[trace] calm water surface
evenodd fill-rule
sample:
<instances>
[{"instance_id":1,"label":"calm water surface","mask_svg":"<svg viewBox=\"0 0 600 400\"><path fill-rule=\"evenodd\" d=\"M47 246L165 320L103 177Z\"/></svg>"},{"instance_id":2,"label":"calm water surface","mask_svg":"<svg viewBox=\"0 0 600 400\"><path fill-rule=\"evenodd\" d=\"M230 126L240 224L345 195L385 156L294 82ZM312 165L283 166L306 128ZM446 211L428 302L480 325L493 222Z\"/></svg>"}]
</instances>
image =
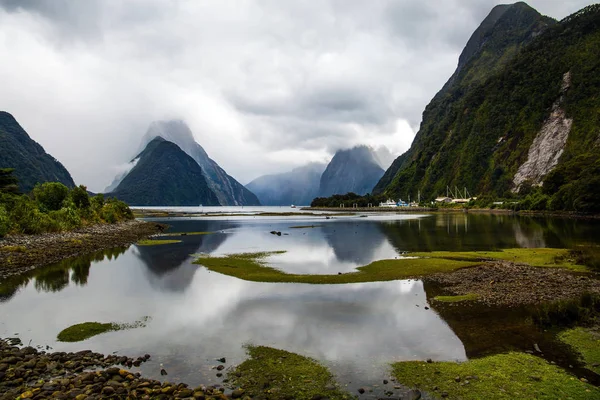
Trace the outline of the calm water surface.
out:
<instances>
[{"instance_id":1,"label":"calm water surface","mask_svg":"<svg viewBox=\"0 0 600 400\"><path fill-rule=\"evenodd\" d=\"M149 247L130 247L67 261L0 284L0 337L19 336L25 344L50 345L54 350L67 351L84 349L135 356L150 353L153 358L139 369L148 376L159 378L159 363L163 363L172 381L180 380L192 384L221 382L212 368L216 358L226 357L228 366L245 360L244 344L267 345L310 356L330 367L341 384L348 384L350 389L379 382L388 377L387 364L397 360L465 360L473 349L457 327L453 318L443 318L439 312L428 308L428 290L421 281L415 280L339 285L278 284L249 282L211 272L193 262L193 254L204 253L219 255L231 253L282 250L287 252L268 258L270 264L286 272L320 274L347 272L376 260L401 256L404 251L445 250L484 250L515 247L571 247L596 241L598 222L586 221L461 214L409 215L404 214L361 217L259 217L251 215L240 217L173 218L159 221L171 225L170 231L209 231L213 234L181 236L182 243ZM103 334L79 343L56 343L56 333L71 325L87 321L133 322L145 316L152 317L147 327ZM269 231L281 231L283 236L272 235Z\"/></svg>"}]
</instances>

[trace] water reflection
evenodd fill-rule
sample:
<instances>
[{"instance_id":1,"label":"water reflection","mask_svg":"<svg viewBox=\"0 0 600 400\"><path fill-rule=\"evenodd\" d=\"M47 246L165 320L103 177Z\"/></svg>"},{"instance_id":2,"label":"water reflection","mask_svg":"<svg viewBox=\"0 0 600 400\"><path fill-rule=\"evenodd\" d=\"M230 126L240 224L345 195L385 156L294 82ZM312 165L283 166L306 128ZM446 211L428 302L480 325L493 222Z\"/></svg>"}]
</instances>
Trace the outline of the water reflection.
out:
<instances>
[{"instance_id":1,"label":"water reflection","mask_svg":"<svg viewBox=\"0 0 600 400\"><path fill-rule=\"evenodd\" d=\"M71 283L80 286L87 285L90 269L92 264L105 260L115 260L128 249L126 247L116 247L65 260L30 272L22 275L10 278L4 281L0 282L0 302L5 302L9 300L23 287L27 286L33 278L34 288L38 291L55 292L61 291Z\"/></svg>"},{"instance_id":2,"label":"water reflection","mask_svg":"<svg viewBox=\"0 0 600 400\"><path fill-rule=\"evenodd\" d=\"M544 337L520 314L504 314L489 310L464 313L457 306L426 311L427 297L435 294L435 288L425 286L419 281L402 281L341 285L268 284L249 282L211 272L192 262L194 253L222 254L255 251L284 250L288 252L270 259L275 266L289 272L306 273L332 273L348 271L382 258L393 258L403 251L450 250L480 250L524 246L570 247L594 241L598 222L518 217L503 215L436 214L419 218L404 215L391 220L385 217L315 219L308 217L298 220L279 218L220 220L179 218L166 221L175 232L211 231L210 235L190 235L178 237L183 242L170 245L116 249L70 260L0 283L0 337L19 332L23 341L51 345L57 350L78 350L86 348L107 353L115 351L133 355L151 353L153 361L142 367L145 374L159 378L157 364L163 362L169 371L169 379L194 383L217 381L211 366L216 358L225 357L233 363L244 361L245 355L242 345L247 342L278 347L314 357L332 367L342 383L351 381L358 385L383 379L389 361L414 359L461 360L473 355L534 343L544 344ZM103 334L81 343L56 343L56 334L67 326L84 321L131 322L147 315L153 318L147 328ZM296 225L315 225L315 228L291 229ZM273 230L282 232L281 236L270 234Z\"/></svg>"}]
</instances>

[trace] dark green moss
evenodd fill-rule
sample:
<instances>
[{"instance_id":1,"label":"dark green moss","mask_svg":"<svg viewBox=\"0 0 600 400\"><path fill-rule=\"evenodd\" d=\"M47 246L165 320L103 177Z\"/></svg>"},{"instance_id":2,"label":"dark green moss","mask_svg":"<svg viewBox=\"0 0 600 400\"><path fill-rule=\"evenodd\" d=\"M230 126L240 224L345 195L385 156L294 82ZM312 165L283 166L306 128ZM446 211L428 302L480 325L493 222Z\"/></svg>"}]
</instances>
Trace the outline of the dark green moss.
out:
<instances>
[{"instance_id":1,"label":"dark green moss","mask_svg":"<svg viewBox=\"0 0 600 400\"><path fill-rule=\"evenodd\" d=\"M118 330L118 325L111 323L87 322L71 326L61 331L57 336L57 340L63 342L75 342L82 341L100 334L111 331Z\"/></svg>"},{"instance_id":2,"label":"dark green moss","mask_svg":"<svg viewBox=\"0 0 600 400\"><path fill-rule=\"evenodd\" d=\"M228 374L231 388L239 387L243 388L245 396L256 398L289 399L311 399L315 398L342 399L350 399L354 397L339 388L329 370L314 360L294 353L263 346L248 346L247 351L250 357Z\"/></svg>"}]
</instances>

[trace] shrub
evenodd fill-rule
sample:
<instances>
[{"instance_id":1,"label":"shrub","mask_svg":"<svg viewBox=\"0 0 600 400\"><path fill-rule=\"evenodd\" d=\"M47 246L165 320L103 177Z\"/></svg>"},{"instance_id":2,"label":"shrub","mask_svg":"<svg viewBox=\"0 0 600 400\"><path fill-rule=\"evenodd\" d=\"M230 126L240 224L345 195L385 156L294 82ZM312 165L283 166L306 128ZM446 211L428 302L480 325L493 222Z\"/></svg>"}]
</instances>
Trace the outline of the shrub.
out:
<instances>
[{"instance_id":1,"label":"shrub","mask_svg":"<svg viewBox=\"0 0 600 400\"><path fill-rule=\"evenodd\" d=\"M76 209L72 207L64 207L57 211L51 211L48 216L56 223L61 231L66 230L71 230L80 227L82 224L81 218Z\"/></svg>"},{"instance_id":2,"label":"shrub","mask_svg":"<svg viewBox=\"0 0 600 400\"><path fill-rule=\"evenodd\" d=\"M45 183L36 185L33 190L33 196L40 206L41 211L48 211L59 210L62 206L62 204L69 194L69 189L61 183L57 182L45 182Z\"/></svg>"},{"instance_id":3,"label":"shrub","mask_svg":"<svg viewBox=\"0 0 600 400\"><path fill-rule=\"evenodd\" d=\"M31 234L36 234L44 232L61 230L60 229L59 225L46 214L40 211L36 203L31 200L26 196L20 196L16 201L10 215L11 223L15 230L20 233Z\"/></svg>"},{"instance_id":4,"label":"shrub","mask_svg":"<svg viewBox=\"0 0 600 400\"><path fill-rule=\"evenodd\" d=\"M0 204L0 238L6 235L10 230L10 226L11 226L10 222L9 215L4 206Z\"/></svg>"},{"instance_id":5,"label":"shrub","mask_svg":"<svg viewBox=\"0 0 600 400\"><path fill-rule=\"evenodd\" d=\"M79 209L84 209L89 208L91 204L90 201L89 195L88 195L86 186L82 185L72 188L70 195L71 199L76 207Z\"/></svg>"}]
</instances>

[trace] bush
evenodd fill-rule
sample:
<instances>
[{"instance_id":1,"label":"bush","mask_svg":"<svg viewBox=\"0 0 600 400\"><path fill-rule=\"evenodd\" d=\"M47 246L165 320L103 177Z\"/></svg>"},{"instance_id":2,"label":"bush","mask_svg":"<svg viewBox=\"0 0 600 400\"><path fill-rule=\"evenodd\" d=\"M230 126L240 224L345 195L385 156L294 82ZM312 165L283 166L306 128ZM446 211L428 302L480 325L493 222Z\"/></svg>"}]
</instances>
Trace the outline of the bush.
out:
<instances>
[{"instance_id":1,"label":"bush","mask_svg":"<svg viewBox=\"0 0 600 400\"><path fill-rule=\"evenodd\" d=\"M48 216L56 223L61 231L75 229L81 227L82 223L81 218L76 209L72 207L64 207L57 211L51 211Z\"/></svg>"},{"instance_id":2,"label":"bush","mask_svg":"<svg viewBox=\"0 0 600 400\"><path fill-rule=\"evenodd\" d=\"M45 182L45 183L36 185L33 190L33 196L40 206L40 210L45 211L45 212L59 210L62 206L62 204L69 194L69 189L61 183L55 182Z\"/></svg>"},{"instance_id":3,"label":"bush","mask_svg":"<svg viewBox=\"0 0 600 400\"><path fill-rule=\"evenodd\" d=\"M91 204L89 196L87 192L87 189L83 184L72 189L70 195L71 199L76 207L76 208L80 209L84 209L89 208Z\"/></svg>"},{"instance_id":4,"label":"bush","mask_svg":"<svg viewBox=\"0 0 600 400\"><path fill-rule=\"evenodd\" d=\"M100 212L100 218L107 222L111 223L115 223L121 220L133 219L133 214L128 205L122 201L114 199L108 199L105 203Z\"/></svg>"},{"instance_id":5,"label":"bush","mask_svg":"<svg viewBox=\"0 0 600 400\"><path fill-rule=\"evenodd\" d=\"M11 224L14 230L19 233L30 234L35 234L52 231L51 232L60 230L59 225L46 214L41 212L38 207L37 204L24 195L19 197L14 206L10 214Z\"/></svg>"},{"instance_id":6,"label":"bush","mask_svg":"<svg viewBox=\"0 0 600 400\"><path fill-rule=\"evenodd\" d=\"M11 226L10 222L9 215L4 206L0 204L0 238L6 235L10 230L10 226Z\"/></svg>"}]
</instances>

